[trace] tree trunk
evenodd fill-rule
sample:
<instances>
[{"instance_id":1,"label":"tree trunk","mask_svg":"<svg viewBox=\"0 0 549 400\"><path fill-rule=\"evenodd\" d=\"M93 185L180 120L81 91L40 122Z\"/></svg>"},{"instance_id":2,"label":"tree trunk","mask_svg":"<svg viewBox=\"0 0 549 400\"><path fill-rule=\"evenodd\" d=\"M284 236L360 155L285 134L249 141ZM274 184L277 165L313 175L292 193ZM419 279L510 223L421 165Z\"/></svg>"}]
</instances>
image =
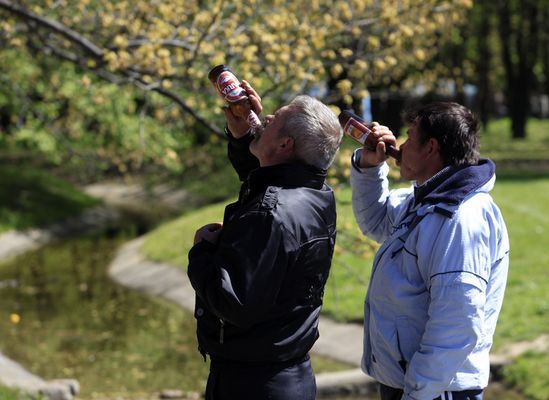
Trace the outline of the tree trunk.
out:
<instances>
[{"instance_id":1,"label":"tree trunk","mask_svg":"<svg viewBox=\"0 0 549 400\"><path fill-rule=\"evenodd\" d=\"M480 3L480 12L481 12L478 35L479 39L478 42L478 60L477 69L479 78L477 83L478 89L478 109L483 127L487 127L491 106L490 108L491 93L489 79L490 62L491 56L488 41L487 39L483 40L479 38L488 38L490 31L489 16L488 5L484 3Z\"/></svg>"},{"instance_id":2,"label":"tree trunk","mask_svg":"<svg viewBox=\"0 0 549 400\"><path fill-rule=\"evenodd\" d=\"M504 66L506 78L506 96L512 123L512 138L526 138L526 124L530 109L530 97L534 76L533 69L537 56L538 47L537 43L539 31L538 18L538 5L536 0L521 0L514 3L519 9L512 10L508 0L500 0L498 4L499 22L499 28L502 50L502 59ZM519 19L515 25L511 18L514 11L517 13Z\"/></svg>"},{"instance_id":3,"label":"tree trunk","mask_svg":"<svg viewBox=\"0 0 549 400\"><path fill-rule=\"evenodd\" d=\"M541 30L542 37L540 39L540 46L542 54L542 65L544 73L544 90L545 94L549 95L549 33L546 28L545 30ZM542 7L543 12L542 19L540 26L544 26L547 27L549 23L549 7Z\"/></svg>"}]
</instances>

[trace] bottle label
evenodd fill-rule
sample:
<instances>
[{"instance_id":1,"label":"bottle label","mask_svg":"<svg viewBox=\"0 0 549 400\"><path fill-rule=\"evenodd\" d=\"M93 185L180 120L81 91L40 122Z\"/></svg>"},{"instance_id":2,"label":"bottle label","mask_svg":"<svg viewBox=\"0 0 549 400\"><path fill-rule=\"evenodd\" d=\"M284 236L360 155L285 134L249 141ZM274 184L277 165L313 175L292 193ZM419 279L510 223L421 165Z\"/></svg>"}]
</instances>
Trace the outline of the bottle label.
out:
<instances>
[{"instance_id":1,"label":"bottle label","mask_svg":"<svg viewBox=\"0 0 549 400\"><path fill-rule=\"evenodd\" d=\"M216 87L219 93L223 98L225 100L229 102L236 102L245 98L247 98L247 94L243 88L241 88L240 83L233 73L229 71L224 71L217 77Z\"/></svg>"},{"instance_id":2,"label":"bottle label","mask_svg":"<svg viewBox=\"0 0 549 400\"><path fill-rule=\"evenodd\" d=\"M371 130L361 123L352 117L348 119L348 120L343 129L344 133L351 137L363 145L366 141L368 136L371 132Z\"/></svg>"},{"instance_id":3,"label":"bottle label","mask_svg":"<svg viewBox=\"0 0 549 400\"><path fill-rule=\"evenodd\" d=\"M256 113L254 111L250 110L250 112L247 117L246 120L248 124L250 127L255 128L256 128L262 125L260 120Z\"/></svg>"}]
</instances>

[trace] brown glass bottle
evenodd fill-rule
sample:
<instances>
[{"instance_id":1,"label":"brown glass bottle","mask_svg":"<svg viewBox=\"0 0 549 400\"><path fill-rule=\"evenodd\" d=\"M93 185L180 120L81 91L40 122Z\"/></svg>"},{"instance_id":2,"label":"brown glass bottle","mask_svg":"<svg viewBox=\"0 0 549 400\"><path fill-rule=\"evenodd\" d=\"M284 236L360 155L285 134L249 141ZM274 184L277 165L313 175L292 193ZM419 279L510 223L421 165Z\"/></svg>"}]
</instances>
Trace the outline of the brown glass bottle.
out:
<instances>
[{"instance_id":1,"label":"brown glass bottle","mask_svg":"<svg viewBox=\"0 0 549 400\"><path fill-rule=\"evenodd\" d=\"M339 121L344 133L360 143L370 150L374 151L377 145L377 141L372 134L370 135L371 131L364 120L349 110L343 110L338 117ZM392 145L386 143L386 154L392 157L398 161L400 161L401 152Z\"/></svg>"},{"instance_id":2,"label":"brown glass bottle","mask_svg":"<svg viewBox=\"0 0 549 400\"><path fill-rule=\"evenodd\" d=\"M208 77L220 95L228 104L234 114L246 120L251 127L254 128L261 125L259 118L255 112L252 109L247 93L241 86L239 81L227 65L222 64L215 67L209 72Z\"/></svg>"}]
</instances>

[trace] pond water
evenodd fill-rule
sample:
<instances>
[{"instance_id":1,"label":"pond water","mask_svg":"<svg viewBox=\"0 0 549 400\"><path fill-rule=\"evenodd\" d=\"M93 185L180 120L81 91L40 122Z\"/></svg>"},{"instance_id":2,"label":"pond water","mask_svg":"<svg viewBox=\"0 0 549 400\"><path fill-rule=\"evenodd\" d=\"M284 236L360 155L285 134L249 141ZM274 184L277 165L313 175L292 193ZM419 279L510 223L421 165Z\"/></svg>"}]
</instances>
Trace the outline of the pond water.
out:
<instances>
[{"instance_id":1,"label":"pond water","mask_svg":"<svg viewBox=\"0 0 549 400\"><path fill-rule=\"evenodd\" d=\"M32 372L47 379L62 378L76 378L82 386L81 398L85 398L157 392L164 389L202 390L208 369L196 349L195 324L192 315L167 302L151 298L116 285L107 277L106 270L119 245L135 236L135 227L124 230L106 232L99 236L71 239L24 255L10 262L0 265L0 351L19 362Z\"/></svg>"}]
</instances>

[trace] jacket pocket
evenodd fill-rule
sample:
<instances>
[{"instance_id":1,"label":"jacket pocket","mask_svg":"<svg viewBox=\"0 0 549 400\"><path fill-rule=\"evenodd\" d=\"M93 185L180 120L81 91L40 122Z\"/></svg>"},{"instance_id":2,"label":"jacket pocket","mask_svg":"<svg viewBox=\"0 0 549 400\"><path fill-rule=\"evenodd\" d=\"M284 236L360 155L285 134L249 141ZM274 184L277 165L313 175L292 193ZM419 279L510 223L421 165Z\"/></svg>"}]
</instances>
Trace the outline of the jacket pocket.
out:
<instances>
[{"instance_id":1,"label":"jacket pocket","mask_svg":"<svg viewBox=\"0 0 549 400\"><path fill-rule=\"evenodd\" d=\"M403 316L397 317L396 321L397 339L399 351L403 361L407 364L419 349L421 337L418 331L414 326L412 321L408 317Z\"/></svg>"}]
</instances>

